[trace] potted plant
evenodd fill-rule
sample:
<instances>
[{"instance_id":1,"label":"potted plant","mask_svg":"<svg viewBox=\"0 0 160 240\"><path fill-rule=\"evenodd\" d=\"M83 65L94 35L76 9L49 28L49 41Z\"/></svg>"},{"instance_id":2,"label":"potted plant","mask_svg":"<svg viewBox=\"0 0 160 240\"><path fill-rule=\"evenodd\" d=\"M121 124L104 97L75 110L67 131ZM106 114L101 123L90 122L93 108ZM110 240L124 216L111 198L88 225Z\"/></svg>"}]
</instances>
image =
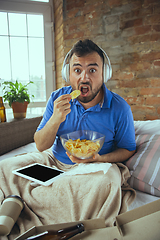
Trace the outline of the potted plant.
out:
<instances>
[{"instance_id":1,"label":"potted plant","mask_svg":"<svg viewBox=\"0 0 160 240\"><path fill-rule=\"evenodd\" d=\"M14 116L15 119L20 118L25 118L26 116L27 107L30 102L30 96L28 93L28 85L34 83L31 81L24 85L16 80L16 82L7 81L3 82L4 87L3 88L4 92L5 91L3 95L4 101L8 101L10 107L12 107ZM31 96L34 97L34 95Z\"/></svg>"}]
</instances>

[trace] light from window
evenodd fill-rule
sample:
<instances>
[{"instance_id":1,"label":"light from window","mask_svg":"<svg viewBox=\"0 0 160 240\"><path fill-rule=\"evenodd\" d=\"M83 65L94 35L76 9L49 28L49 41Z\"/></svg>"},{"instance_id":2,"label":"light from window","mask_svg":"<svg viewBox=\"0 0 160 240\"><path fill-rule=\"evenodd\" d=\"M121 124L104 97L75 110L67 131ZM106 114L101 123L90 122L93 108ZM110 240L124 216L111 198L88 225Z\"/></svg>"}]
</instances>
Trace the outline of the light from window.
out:
<instances>
[{"instance_id":1,"label":"light from window","mask_svg":"<svg viewBox=\"0 0 160 240\"><path fill-rule=\"evenodd\" d=\"M35 95L34 102L41 102L46 101L45 76L45 67L44 44L44 32L43 15L37 14L14 13L10 12L0 12L0 22L4 24L0 24L0 75L1 83L4 81L11 81L15 82L17 80L23 83L27 83L28 81L32 80L35 84L30 85L30 93Z\"/></svg>"}]
</instances>

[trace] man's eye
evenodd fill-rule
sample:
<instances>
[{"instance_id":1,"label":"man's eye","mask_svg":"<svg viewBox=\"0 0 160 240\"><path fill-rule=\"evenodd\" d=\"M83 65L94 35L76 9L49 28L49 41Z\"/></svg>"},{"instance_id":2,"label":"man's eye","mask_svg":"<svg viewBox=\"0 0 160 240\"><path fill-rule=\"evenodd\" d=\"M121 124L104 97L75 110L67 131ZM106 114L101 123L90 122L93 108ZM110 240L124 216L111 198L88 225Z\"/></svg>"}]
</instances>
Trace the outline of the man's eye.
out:
<instances>
[{"instance_id":1,"label":"man's eye","mask_svg":"<svg viewBox=\"0 0 160 240\"><path fill-rule=\"evenodd\" d=\"M90 73L95 73L97 71L94 69L90 69Z\"/></svg>"},{"instance_id":2,"label":"man's eye","mask_svg":"<svg viewBox=\"0 0 160 240\"><path fill-rule=\"evenodd\" d=\"M76 69L74 70L76 73L80 73L82 71L80 69Z\"/></svg>"}]
</instances>

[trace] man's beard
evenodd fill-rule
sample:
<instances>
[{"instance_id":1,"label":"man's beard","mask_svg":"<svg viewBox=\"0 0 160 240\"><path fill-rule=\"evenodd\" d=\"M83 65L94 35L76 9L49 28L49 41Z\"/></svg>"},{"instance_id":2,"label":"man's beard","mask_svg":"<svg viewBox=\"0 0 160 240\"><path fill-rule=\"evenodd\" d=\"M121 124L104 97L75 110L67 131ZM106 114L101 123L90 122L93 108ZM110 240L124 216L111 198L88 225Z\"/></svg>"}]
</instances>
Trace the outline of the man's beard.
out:
<instances>
[{"instance_id":1,"label":"man's beard","mask_svg":"<svg viewBox=\"0 0 160 240\"><path fill-rule=\"evenodd\" d=\"M92 101L97 95L100 91L102 87L103 84L95 89L96 90L92 91L92 87L89 83L85 83L86 86L88 84L90 87L91 95L86 97L83 97L83 95L78 96L77 100L78 98L78 102L79 101L83 103L87 103ZM71 88L74 90L75 90L73 87Z\"/></svg>"}]
</instances>

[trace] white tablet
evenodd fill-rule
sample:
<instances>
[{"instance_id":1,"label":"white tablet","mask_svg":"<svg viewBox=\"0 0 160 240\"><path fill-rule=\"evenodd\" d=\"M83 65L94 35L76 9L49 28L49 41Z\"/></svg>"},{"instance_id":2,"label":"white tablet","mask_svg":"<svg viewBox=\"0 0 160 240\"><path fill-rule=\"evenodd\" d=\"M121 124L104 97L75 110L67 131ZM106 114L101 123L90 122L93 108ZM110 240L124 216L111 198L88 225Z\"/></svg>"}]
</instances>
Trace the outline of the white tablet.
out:
<instances>
[{"instance_id":1,"label":"white tablet","mask_svg":"<svg viewBox=\"0 0 160 240\"><path fill-rule=\"evenodd\" d=\"M42 185L47 186L51 184L56 180L61 177L62 177L64 172L60 170L44 165L38 163L34 163L34 164L29 165L12 171L12 173L13 173L19 176L27 179Z\"/></svg>"}]
</instances>

